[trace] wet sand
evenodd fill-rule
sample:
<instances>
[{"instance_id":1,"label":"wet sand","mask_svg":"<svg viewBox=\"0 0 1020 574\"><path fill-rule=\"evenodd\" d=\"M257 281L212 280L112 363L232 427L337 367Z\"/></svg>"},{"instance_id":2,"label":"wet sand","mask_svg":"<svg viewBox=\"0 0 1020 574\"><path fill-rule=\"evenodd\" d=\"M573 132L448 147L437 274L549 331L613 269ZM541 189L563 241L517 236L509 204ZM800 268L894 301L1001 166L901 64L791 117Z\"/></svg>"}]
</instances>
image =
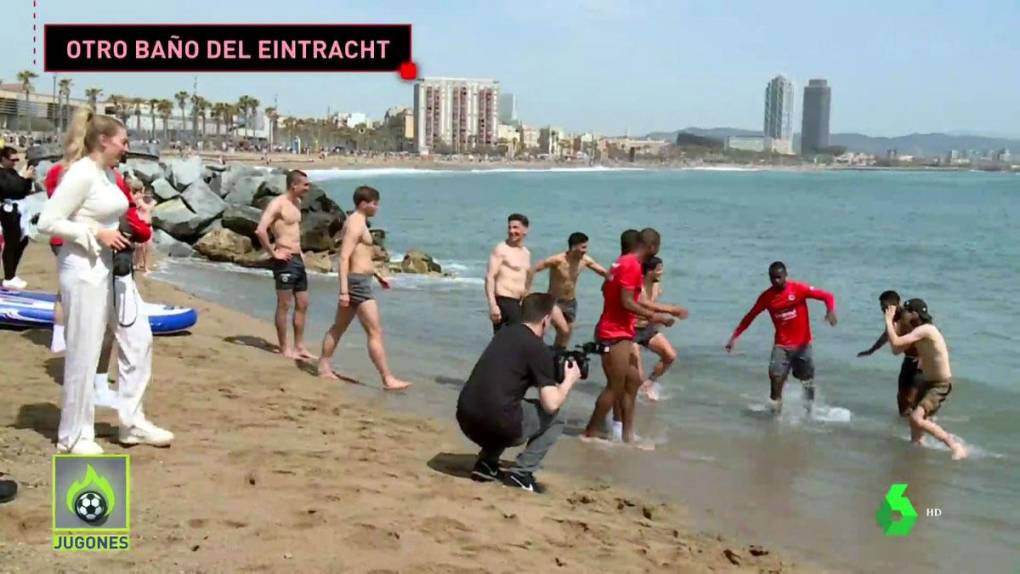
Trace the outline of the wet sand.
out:
<instances>
[{"instance_id":1,"label":"wet sand","mask_svg":"<svg viewBox=\"0 0 1020 574\"><path fill-rule=\"evenodd\" d=\"M177 433L171 449L123 448L109 442L116 432L116 415L105 408L97 412L96 436L107 452L132 454L132 549L124 553L63 555L51 551L50 462L58 422L63 359L48 352L49 330L0 331L4 400L0 408L0 469L22 483L18 500L0 507L0 572L76 571L199 572L251 571L338 572L819 572L821 568L795 561L788 553L754 547L755 540L733 540L701 529L680 506L608 484L551 472L538 474L549 490L540 496L490 484L476 484L467 478L475 453L451 422L404 415L386 405L415 400L415 388L397 397L379 390L377 380L362 381L363 387L325 382L313 376L311 364L285 360L272 352L273 326L196 298L170 286L140 278L140 290L147 301L196 307L201 320L189 335L156 338L154 376L146 396L146 412L153 421ZM52 290L56 284L52 257L43 244L31 244L19 273L36 290ZM309 341L316 343L320 333L309 333Z\"/></svg>"}]
</instances>

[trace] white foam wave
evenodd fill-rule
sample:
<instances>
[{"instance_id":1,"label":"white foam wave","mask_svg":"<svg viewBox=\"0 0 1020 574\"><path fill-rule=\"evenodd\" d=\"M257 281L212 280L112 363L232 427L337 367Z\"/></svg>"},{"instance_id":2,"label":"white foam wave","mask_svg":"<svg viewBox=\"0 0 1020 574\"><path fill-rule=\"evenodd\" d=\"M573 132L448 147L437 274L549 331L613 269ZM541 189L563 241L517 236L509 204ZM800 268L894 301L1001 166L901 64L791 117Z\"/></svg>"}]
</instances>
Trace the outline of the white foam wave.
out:
<instances>
[{"instance_id":1,"label":"white foam wave","mask_svg":"<svg viewBox=\"0 0 1020 574\"><path fill-rule=\"evenodd\" d=\"M336 179L355 179L373 177L442 174L447 173L457 173L457 170L436 170L412 168L384 168L344 169L335 168L331 169L325 169L307 170L309 180L315 182Z\"/></svg>"},{"instance_id":2,"label":"white foam wave","mask_svg":"<svg viewBox=\"0 0 1020 574\"><path fill-rule=\"evenodd\" d=\"M466 173L574 173L611 172L623 172L648 171L644 168L619 167L597 166L580 166L576 167L533 168L482 168L467 170Z\"/></svg>"},{"instance_id":3,"label":"white foam wave","mask_svg":"<svg viewBox=\"0 0 1020 574\"><path fill-rule=\"evenodd\" d=\"M690 167L678 168L682 171L700 171L723 172L752 172L763 171L758 168L754 168L731 166L696 166L694 167Z\"/></svg>"}]
</instances>

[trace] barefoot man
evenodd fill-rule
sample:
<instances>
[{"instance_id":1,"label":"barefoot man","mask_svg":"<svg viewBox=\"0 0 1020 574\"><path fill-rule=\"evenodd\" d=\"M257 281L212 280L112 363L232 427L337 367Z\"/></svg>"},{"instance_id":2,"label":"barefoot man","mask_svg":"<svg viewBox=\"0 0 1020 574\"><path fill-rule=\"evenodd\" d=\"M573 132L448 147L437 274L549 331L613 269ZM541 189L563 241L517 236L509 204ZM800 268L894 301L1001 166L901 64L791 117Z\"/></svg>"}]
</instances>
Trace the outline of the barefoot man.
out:
<instances>
[{"instance_id":1,"label":"barefoot man","mask_svg":"<svg viewBox=\"0 0 1020 574\"><path fill-rule=\"evenodd\" d=\"M340 339L356 315L367 336L367 344L369 355L382 378L384 390L403 390L412 384L397 379L388 368L378 306L372 294L372 281L375 276L375 269L372 259L373 240L368 225L368 218L377 214L380 197L379 192L372 187L360 186L354 191L353 200L356 209L347 219L344 226L339 261L339 300L334 322L324 337L318 368L319 376L333 380L339 380L332 367L331 360Z\"/></svg>"},{"instance_id":2,"label":"barefoot man","mask_svg":"<svg viewBox=\"0 0 1020 574\"><path fill-rule=\"evenodd\" d=\"M285 357L292 359L311 359L315 356L305 349L303 339L306 315L309 301L307 275L300 243L301 198L308 193L310 185L306 174L298 169L287 172L286 181L287 191L270 202L263 213L255 232L262 246L272 256L272 268L276 286L277 302L275 321L279 344L279 352ZM287 317L292 300L296 303L293 315L294 347L289 346L287 332ZM273 243L269 237L269 230L273 232Z\"/></svg>"},{"instance_id":3,"label":"barefoot man","mask_svg":"<svg viewBox=\"0 0 1020 574\"><path fill-rule=\"evenodd\" d=\"M952 390L952 376L947 345L939 329L933 323L926 304L922 299L912 299L904 303L901 312L901 321L907 328L914 327L908 334L900 336L899 332L905 329L894 324L897 308L889 305L885 310L885 317L888 339L894 354L899 354L912 346L916 347L924 382L917 396L920 397L910 414L911 440L919 445L925 431L951 448L953 461L967 458L968 453L963 444L929 418L937 412Z\"/></svg>"},{"instance_id":4,"label":"barefoot man","mask_svg":"<svg viewBox=\"0 0 1020 574\"><path fill-rule=\"evenodd\" d=\"M557 307L562 314L565 327L561 332L558 327L554 346L564 348L569 344L577 314L576 289L579 275L586 267L605 279L607 271L587 255L589 239L584 233L575 232L568 237L568 251L547 258L536 265L532 274L536 274L549 268L549 284L548 293L555 297Z\"/></svg>"},{"instance_id":5,"label":"barefoot man","mask_svg":"<svg viewBox=\"0 0 1020 574\"><path fill-rule=\"evenodd\" d=\"M514 213L507 218L507 239L496 245L490 255L485 280L485 292L494 333L504 326L521 322L521 302L528 291L530 283L530 251L523 245L529 229L529 220L525 215Z\"/></svg>"}]
</instances>

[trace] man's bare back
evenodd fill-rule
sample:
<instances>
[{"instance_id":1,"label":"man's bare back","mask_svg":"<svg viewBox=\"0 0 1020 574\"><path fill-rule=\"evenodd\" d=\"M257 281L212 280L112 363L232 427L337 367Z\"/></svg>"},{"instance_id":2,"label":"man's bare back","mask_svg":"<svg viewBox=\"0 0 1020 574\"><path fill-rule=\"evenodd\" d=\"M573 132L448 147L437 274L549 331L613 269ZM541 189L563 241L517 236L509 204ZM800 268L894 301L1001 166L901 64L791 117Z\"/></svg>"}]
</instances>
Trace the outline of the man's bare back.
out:
<instances>
[{"instance_id":1,"label":"man's bare back","mask_svg":"<svg viewBox=\"0 0 1020 574\"><path fill-rule=\"evenodd\" d=\"M350 258L348 272L358 274L374 274L375 268L372 260L373 246L373 240L364 215L358 212L354 212L347 219L344 225L343 237L348 238L352 237L356 238L356 244Z\"/></svg>"},{"instance_id":2,"label":"man's bare back","mask_svg":"<svg viewBox=\"0 0 1020 574\"><path fill-rule=\"evenodd\" d=\"M521 300L527 293L528 276L530 269L530 251L524 246L511 246L505 240L493 248L492 258L498 258L498 266L496 271L494 292L496 297L504 297Z\"/></svg>"},{"instance_id":3,"label":"man's bare back","mask_svg":"<svg viewBox=\"0 0 1020 574\"><path fill-rule=\"evenodd\" d=\"M948 381L952 379L952 374L950 366L948 349L944 337L934 324L925 324L915 328L910 334L920 337L914 344L918 354L920 365L924 380L929 382Z\"/></svg>"}]
</instances>

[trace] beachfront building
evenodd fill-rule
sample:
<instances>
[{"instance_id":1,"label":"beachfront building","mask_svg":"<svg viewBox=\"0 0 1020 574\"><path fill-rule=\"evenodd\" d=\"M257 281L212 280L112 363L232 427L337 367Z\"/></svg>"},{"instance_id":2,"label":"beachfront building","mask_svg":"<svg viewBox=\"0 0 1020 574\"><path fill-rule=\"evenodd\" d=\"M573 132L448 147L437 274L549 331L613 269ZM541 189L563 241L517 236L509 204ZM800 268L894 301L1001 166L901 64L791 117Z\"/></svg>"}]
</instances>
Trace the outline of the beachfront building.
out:
<instances>
[{"instance_id":1,"label":"beachfront building","mask_svg":"<svg viewBox=\"0 0 1020 574\"><path fill-rule=\"evenodd\" d=\"M563 139L563 130L558 128L550 127L540 128L538 145L540 154L546 154L552 157L557 157L560 155L561 139Z\"/></svg>"},{"instance_id":2,"label":"beachfront building","mask_svg":"<svg viewBox=\"0 0 1020 574\"><path fill-rule=\"evenodd\" d=\"M785 154L793 154L793 133L792 122L794 103L794 92L792 82L783 75L777 75L767 84L765 92L764 128L765 146L768 151Z\"/></svg>"},{"instance_id":3,"label":"beachfront building","mask_svg":"<svg viewBox=\"0 0 1020 574\"><path fill-rule=\"evenodd\" d=\"M343 112L336 115L337 125L341 127L354 128L360 125L368 125L369 121L366 114L358 112Z\"/></svg>"},{"instance_id":4,"label":"beachfront building","mask_svg":"<svg viewBox=\"0 0 1020 574\"><path fill-rule=\"evenodd\" d=\"M72 97L65 101L70 107L65 106L62 119L60 102L63 98L47 93L40 93L30 90L27 99L21 83L0 83L0 129L7 131L49 132L62 122L68 122L77 108L87 104L86 100Z\"/></svg>"},{"instance_id":5,"label":"beachfront building","mask_svg":"<svg viewBox=\"0 0 1020 574\"><path fill-rule=\"evenodd\" d=\"M639 157L647 158L660 156L664 152L672 145L668 142L655 140L637 139L626 137L619 138L607 138L600 141L600 146L604 140L605 155L601 156L602 158L607 156L611 159L627 159L632 161Z\"/></svg>"},{"instance_id":6,"label":"beachfront building","mask_svg":"<svg viewBox=\"0 0 1020 574\"><path fill-rule=\"evenodd\" d=\"M762 136L731 136L726 138L724 147L728 150L736 150L763 153L768 149L766 146L766 138Z\"/></svg>"},{"instance_id":7,"label":"beachfront building","mask_svg":"<svg viewBox=\"0 0 1020 574\"><path fill-rule=\"evenodd\" d=\"M529 127L521 124L518 128L519 138L523 150L528 151L535 150L539 147L540 131L538 128Z\"/></svg>"},{"instance_id":8,"label":"beachfront building","mask_svg":"<svg viewBox=\"0 0 1020 574\"><path fill-rule=\"evenodd\" d=\"M438 151L469 152L479 148L495 147L498 143L499 82L495 80L478 79L440 78L423 78L416 82L414 88L414 132L415 148L419 154L426 155Z\"/></svg>"},{"instance_id":9,"label":"beachfront building","mask_svg":"<svg viewBox=\"0 0 1020 574\"><path fill-rule=\"evenodd\" d=\"M808 85L804 87L801 139L801 154L806 155L811 155L822 152L830 146L830 117L831 89L825 79L811 79Z\"/></svg>"},{"instance_id":10,"label":"beachfront building","mask_svg":"<svg viewBox=\"0 0 1020 574\"><path fill-rule=\"evenodd\" d=\"M499 120L501 124L517 125L519 122L517 113L516 96L511 93L501 93L499 99Z\"/></svg>"},{"instance_id":11,"label":"beachfront building","mask_svg":"<svg viewBox=\"0 0 1020 574\"><path fill-rule=\"evenodd\" d=\"M413 141L414 135L414 116L412 110L406 107L395 107L387 110L384 116L384 124L392 128L397 128L403 138L409 141Z\"/></svg>"}]
</instances>

